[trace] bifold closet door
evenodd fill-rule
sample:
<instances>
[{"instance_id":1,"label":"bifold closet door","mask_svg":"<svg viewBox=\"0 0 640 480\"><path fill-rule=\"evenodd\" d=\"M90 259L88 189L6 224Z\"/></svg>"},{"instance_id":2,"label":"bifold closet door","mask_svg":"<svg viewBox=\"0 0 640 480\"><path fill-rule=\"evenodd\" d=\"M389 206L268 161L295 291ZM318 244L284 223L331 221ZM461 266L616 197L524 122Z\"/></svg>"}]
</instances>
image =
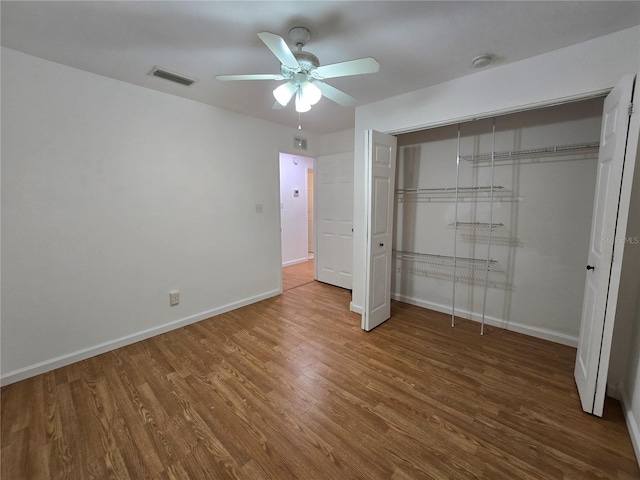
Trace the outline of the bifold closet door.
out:
<instances>
[{"instance_id":1,"label":"bifold closet door","mask_svg":"<svg viewBox=\"0 0 640 480\"><path fill-rule=\"evenodd\" d=\"M390 318L392 241L393 229L393 205L394 195L397 141L396 137L371 130L366 130L365 158L367 198L366 203L367 227L367 236L365 286L365 304L362 316L362 329L369 331Z\"/></svg>"},{"instance_id":2,"label":"bifold closet door","mask_svg":"<svg viewBox=\"0 0 640 480\"><path fill-rule=\"evenodd\" d=\"M598 167L588 262L585 266L588 270L585 289L579 341L574 374L583 409L587 412L602 417L613 331L620 283L621 267L625 244L624 239L629 211L633 173L635 165L640 128L639 113L630 114L635 76L625 76L605 100L602 121Z\"/></svg>"}]
</instances>

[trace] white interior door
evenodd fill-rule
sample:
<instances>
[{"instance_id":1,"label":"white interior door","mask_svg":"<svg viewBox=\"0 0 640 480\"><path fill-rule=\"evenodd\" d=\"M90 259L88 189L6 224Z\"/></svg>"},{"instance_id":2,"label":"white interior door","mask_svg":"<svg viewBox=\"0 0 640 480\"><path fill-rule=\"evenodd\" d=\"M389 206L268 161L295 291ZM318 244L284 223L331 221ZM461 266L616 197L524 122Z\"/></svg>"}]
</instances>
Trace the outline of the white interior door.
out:
<instances>
[{"instance_id":1,"label":"white interior door","mask_svg":"<svg viewBox=\"0 0 640 480\"><path fill-rule=\"evenodd\" d=\"M317 239L315 250L315 272L317 280L326 283L348 289L352 289L353 251L353 191L354 165L352 153L338 154L318 157L316 161L315 176L315 200Z\"/></svg>"},{"instance_id":2,"label":"white interior door","mask_svg":"<svg viewBox=\"0 0 640 480\"><path fill-rule=\"evenodd\" d=\"M365 303L362 319L362 329L369 331L390 318L391 288L392 235L393 221L393 206L397 139L393 136L383 134L369 129L366 133L366 160L367 216L367 237L365 291Z\"/></svg>"},{"instance_id":3,"label":"white interior door","mask_svg":"<svg viewBox=\"0 0 640 480\"><path fill-rule=\"evenodd\" d=\"M585 290L579 342L574 374L583 410L598 416L602 416L620 277L620 267L625 242L619 243L615 240L620 234L624 237L628 215L631 186L630 182L622 183L623 175L632 177L636 154L627 149L627 140L629 132L630 117L629 108L632 102L634 76L625 76L606 98L603 111L598 167Z\"/></svg>"}]
</instances>

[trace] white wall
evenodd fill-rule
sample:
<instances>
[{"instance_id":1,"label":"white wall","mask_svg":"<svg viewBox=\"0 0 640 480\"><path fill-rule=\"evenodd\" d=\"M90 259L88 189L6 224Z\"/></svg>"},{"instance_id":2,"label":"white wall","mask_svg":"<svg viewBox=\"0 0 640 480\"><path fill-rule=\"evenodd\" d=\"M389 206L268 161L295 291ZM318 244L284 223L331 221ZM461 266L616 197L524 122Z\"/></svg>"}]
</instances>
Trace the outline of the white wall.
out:
<instances>
[{"instance_id":1,"label":"white wall","mask_svg":"<svg viewBox=\"0 0 640 480\"><path fill-rule=\"evenodd\" d=\"M489 202L459 202L456 213L455 202L416 202L409 199L396 205L394 249L450 256L454 255L454 239L457 256L486 260L488 252L488 232L467 230L459 229L457 234L449 225L456 221L504 224L503 228L494 230L490 254L505 274L494 276L497 284L488 287L485 314L486 323L570 345L576 346L579 334L596 176L597 149L588 153L553 155L515 160L497 160L493 175L493 183L513 192L516 201L495 201L491 209ZM599 141L603 99L598 99L498 117L496 121L495 147L497 152L593 142ZM446 188L456 186L457 126L453 125L399 136L397 188ZM392 294L397 299L451 314L453 283L449 277L415 275L406 269L393 275ZM460 124L460 152L461 156L492 152L492 121L487 119ZM456 315L477 320L482 318L484 298L484 276L480 274L476 283L460 280L456 285ZM458 169L460 187L491 186L492 174L489 162L475 163L462 160Z\"/></svg>"},{"instance_id":2,"label":"white wall","mask_svg":"<svg viewBox=\"0 0 640 480\"><path fill-rule=\"evenodd\" d=\"M307 169L313 169L313 158L296 155L280 153L280 196L282 239L282 266L308 261L308 206ZM298 197L293 193L298 190Z\"/></svg>"},{"instance_id":3,"label":"white wall","mask_svg":"<svg viewBox=\"0 0 640 480\"><path fill-rule=\"evenodd\" d=\"M494 68L427 88L356 108L354 182L354 268L352 310L360 311L364 302L365 256L366 239L364 142L366 128L388 133L408 132L434 126L450 124L476 117L521 110L528 107L544 105L592 95L612 88L624 74L637 72L640 67L640 26L629 29L514 63Z\"/></svg>"},{"instance_id":4,"label":"white wall","mask_svg":"<svg viewBox=\"0 0 640 480\"><path fill-rule=\"evenodd\" d=\"M92 74L2 48L2 259L2 382L9 383L209 316L280 292L281 284L278 152L289 148L299 131ZM181 305L169 308L168 293L172 288L181 291ZM312 154L319 151L319 138L306 132ZM263 213L256 213L256 204L262 204Z\"/></svg>"},{"instance_id":5,"label":"white wall","mask_svg":"<svg viewBox=\"0 0 640 480\"><path fill-rule=\"evenodd\" d=\"M627 424L637 459L640 465L640 285L636 294L635 314L631 319L632 333L629 339L629 348L627 356L627 363L626 374L624 380L624 386L621 387L620 394Z\"/></svg>"},{"instance_id":6,"label":"white wall","mask_svg":"<svg viewBox=\"0 0 640 480\"><path fill-rule=\"evenodd\" d=\"M323 135L320 139L320 155L331 155L341 153L354 152L354 130L351 129L330 134Z\"/></svg>"}]
</instances>

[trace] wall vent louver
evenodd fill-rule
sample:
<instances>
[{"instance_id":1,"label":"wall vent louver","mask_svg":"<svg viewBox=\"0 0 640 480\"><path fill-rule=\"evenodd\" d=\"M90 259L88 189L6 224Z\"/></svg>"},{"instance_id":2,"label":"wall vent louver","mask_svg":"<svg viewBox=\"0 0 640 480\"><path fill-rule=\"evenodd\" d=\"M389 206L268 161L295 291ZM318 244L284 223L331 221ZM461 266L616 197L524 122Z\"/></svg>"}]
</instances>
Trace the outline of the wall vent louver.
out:
<instances>
[{"instance_id":1,"label":"wall vent louver","mask_svg":"<svg viewBox=\"0 0 640 480\"><path fill-rule=\"evenodd\" d=\"M294 148L301 150L307 150L307 140L306 138L298 137L294 137Z\"/></svg>"},{"instance_id":2,"label":"wall vent louver","mask_svg":"<svg viewBox=\"0 0 640 480\"><path fill-rule=\"evenodd\" d=\"M163 68L155 66L149 73L150 75L170 81L176 83L186 86L191 86L196 80L167 70Z\"/></svg>"}]
</instances>

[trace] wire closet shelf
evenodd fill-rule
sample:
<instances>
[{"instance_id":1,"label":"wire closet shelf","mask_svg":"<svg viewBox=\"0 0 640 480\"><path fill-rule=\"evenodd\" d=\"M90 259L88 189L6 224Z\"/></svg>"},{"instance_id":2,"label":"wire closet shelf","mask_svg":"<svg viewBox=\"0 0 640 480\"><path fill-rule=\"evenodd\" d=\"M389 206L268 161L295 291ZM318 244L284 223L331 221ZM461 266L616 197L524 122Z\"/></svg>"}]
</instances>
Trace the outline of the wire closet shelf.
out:
<instances>
[{"instance_id":1,"label":"wire closet shelf","mask_svg":"<svg viewBox=\"0 0 640 480\"><path fill-rule=\"evenodd\" d=\"M393 256L396 263L396 270L433 278L461 281L466 283L487 282L489 286L500 288L509 288L510 284L507 274L496 260L490 260L475 258L460 257L404 251L394 251Z\"/></svg>"},{"instance_id":2,"label":"wire closet shelf","mask_svg":"<svg viewBox=\"0 0 640 480\"><path fill-rule=\"evenodd\" d=\"M396 192L397 201L400 203L407 201L430 202L458 202L497 201L518 201L519 197L515 196L512 191L502 186L476 186L474 187L457 187L397 189Z\"/></svg>"},{"instance_id":3,"label":"wire closet shelf","mask_svg":"<svg viewBox=\"0 0 640 480\"><path fill-rule=\"evenodd\" d=\"M574 144L555 146L550 146L527 149L490 152L466 155L461 155L459 160L472 163L481 163L495 161L501 161L525 159L529 158L531 159L543 157L556 157L562 155L575 155L585 157L591 157L598 152L600 146L599 142L587 142Z\"/></svg>"},{"instance_id":4,"label":"wire closet shelf","mask_svg":"<svg viewBox=\"0 0 640 480\"><path fill-rule=\"evenodd\" d=\"M468 243L483 244L487 244L491 236L492 244L508 246L515 246L519 245L518 239L513 236L510 230L502 223L474 222L453 222L448 225L448 228L457 230L464 241Z\"/></svg>"}]
</instances>

